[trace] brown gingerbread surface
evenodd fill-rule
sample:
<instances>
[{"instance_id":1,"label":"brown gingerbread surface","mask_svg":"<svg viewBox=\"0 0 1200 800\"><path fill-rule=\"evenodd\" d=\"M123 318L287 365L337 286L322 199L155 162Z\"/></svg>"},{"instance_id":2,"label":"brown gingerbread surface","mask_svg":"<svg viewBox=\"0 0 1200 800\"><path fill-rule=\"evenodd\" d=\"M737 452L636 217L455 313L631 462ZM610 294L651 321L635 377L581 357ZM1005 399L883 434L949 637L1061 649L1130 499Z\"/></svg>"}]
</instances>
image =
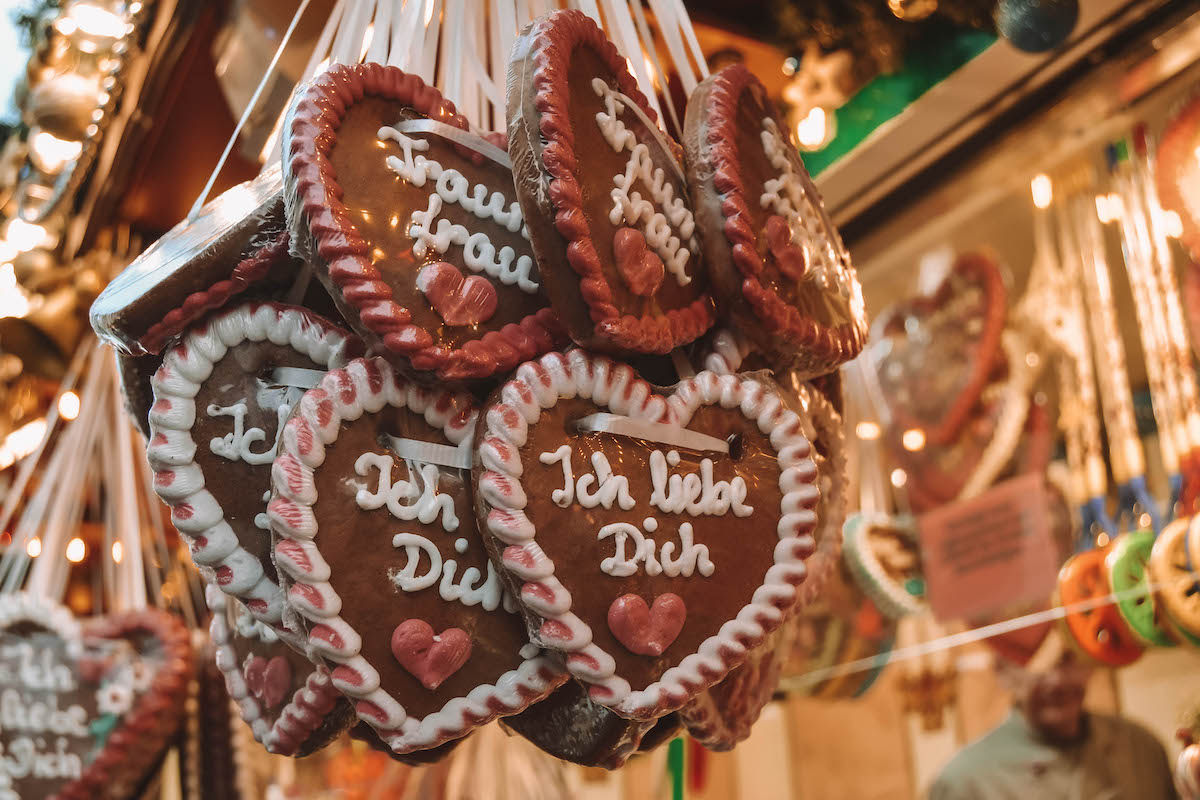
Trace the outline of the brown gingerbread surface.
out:
<instances>
[{"instance_id":1,"label":"brown gingerbread surface","mask_svg":"<svg viewBox=\"0 0 1200 800\"><path fill-rule=\"evenodd\" d=\"M405 368L456 381L486 379L553 348L560 327L543 294L503 149L468 131L465 119L433 88L393 67L368 64L336 67L323 74L300 95L285 124L288 219L299 250L307 253L349 323ZM414 121L430 124L416 130L405 126Z\"/></svg>"},{"instance_id":2,"label":"brown gingerbread surface","mask_svg":"<svg viewBox=\"0 0 1200 800\"><path fill-rule=\"evenodd\" d=\"M662 353L695 340L710 327L715 317L681 166L681 151L654 123L654 112L636 86L621 56L590 19L575 10L552 13L525 30L515 46L508 91L509 140L514 162L514 179L549 295L574 340L583 346L629 353Z\"/></svg>"},{"instance_id":3,"label":"brown gingerbread surface","mask_svg":"<svg viewBox=\"0 0 1200 800\"><path fill-rule=\"evenodd\" d=\"M861 289L847 251L791 141L789 127L782 122L764 87L741 64L724 69L703 81L689 101L684 137L690 187L713 287L739 326L777 366L794 365L806 378L824 374L857 355L866 341L867 323Z\"/></svg>"}]
</instances>

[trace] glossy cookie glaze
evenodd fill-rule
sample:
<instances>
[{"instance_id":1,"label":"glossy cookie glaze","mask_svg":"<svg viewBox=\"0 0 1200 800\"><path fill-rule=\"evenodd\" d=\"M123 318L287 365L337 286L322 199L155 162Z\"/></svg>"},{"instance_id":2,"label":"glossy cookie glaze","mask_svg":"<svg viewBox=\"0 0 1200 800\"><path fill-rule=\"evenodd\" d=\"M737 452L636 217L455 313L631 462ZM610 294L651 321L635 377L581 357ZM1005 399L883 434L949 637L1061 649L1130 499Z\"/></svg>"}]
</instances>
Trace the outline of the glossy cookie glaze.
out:
<instances>
[{"instance_id":1,"label":"glossy cookie glaze","mask_svg":"<svg viewBox=\"0 0 1200 800\"><path fill-rule=\"evenodd\" d=\"M711 326L716 316L704 269L678 146L657 127L653 110L636 85L624 59L591 18L576 10L551 12L524 30L514 45L509 70L507 102L508 132L516 187L549 297L576 344L619 353L664 353L695 340Z\"/></svg>"},{"instance_id":2,"label":"glossy cookie glaze","mask_svg":"<svg viewBox=\"0 0 1200 800\"><path fill-rule=\"evenodd\" d=\"M322 74L299 95L286 120L284 142L287 215L297 247L311 261L350 325L405 369L453 381L486 379L553 348L561 326L547 305L520 207L513 196L511 171L504 151L468 130L466 121L436 89L393 67L369 64L335 67Z\"/></svg>"}]
</instances>

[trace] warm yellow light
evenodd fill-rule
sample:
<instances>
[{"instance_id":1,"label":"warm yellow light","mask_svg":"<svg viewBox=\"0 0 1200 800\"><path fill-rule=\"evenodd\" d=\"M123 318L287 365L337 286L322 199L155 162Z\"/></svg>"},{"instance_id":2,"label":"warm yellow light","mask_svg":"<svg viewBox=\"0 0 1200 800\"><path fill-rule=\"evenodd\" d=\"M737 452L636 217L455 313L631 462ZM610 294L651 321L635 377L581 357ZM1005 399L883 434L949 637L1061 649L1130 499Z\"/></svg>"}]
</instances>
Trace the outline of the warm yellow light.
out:
<instances>
[{"instance_id":1,"label":"warm yellow light","mask_svg":"<svg viewBox=\"0 0 1200 800\"><path fill-rule=\"evenodd\" d=\"M46 173L52 175L59 173L67 164L79 157L82 150L82 142L60 139L45 131L38 131L30 137L29 147L31 159L36 167Z\"/></svg>"},{"instance_id":2,"label":"warm yellow light","mask_svg":"<svg viewBox=\"0 0 1200 800\"><path fill-rule=\"evenodd\" d=\"M855 428L855 432L858 438L865 440L874 440L878 439L881 433L880 427L877 423L870 421L858 422Z\"/></svg>"},{"instance_id":3,"label":"warm yellow light","mask_svg":"<svg viewBox=\"0 0 1200 800\"><path fill-rule=\"evenodd\" d=\"M113 561L117 563L121 563L123 556L123 546L121 542L118 541L113 543L111 551Z\"/></svg>"},{"instance_id":4,"label":"warm yellow light","mask_svg":"<svg viewBox=\"0 0 1200 800\"><path fill-rule=\"evenodd\" d=\"M23 426L9 433L0 446L0 469L6 469L17 461L33 452L41 441L46 431L46 424L45 419L38 419Z\"/></svg>"},{"instance_id":5,"label":"warm yellow light","mask_svg":"<svg viewBox=\"0 0 1200 800\"><path fill-rule=\"evenodd\" d=\"M1169 237L1174 238L1180 238L1183 234L1183 224L1180 216L1175 210L1165 210L1162 219L1165 234Z\"/></svg>"},{"instance_id":6,"label":"warm yellow light","mask_svg":"<svg viewBox=\"0 0 1200 800\"><path fill-rule=\"evenodd\" d=\"M926 441L925 433L922 429L916 428L905 430L902 436L902 443L905 449L912 452L919 451L924 448Z\"/></svg>"},{"instance_id":7,"label":"warm yellow light","mask_svg":"<svg viewBox=\"0 0 1200 800\"><path fill-rule=\"evenodd\" d=\"M1110 541L1110 536L1105 532L1100 532L1096 537L1096 545L1101 548L1107 546Z\"/></svg>"},{"instance_id":8,"label":"warm yellow light","mask_svg":"<svg viewBox=\"0 0 1200 800\"><path fill-rule=\"evenodd\" d=\"M1025 362L1028 367L1032 369L1037 367L1040 361L1039 355L1033 351L1028 351L1025 357Z\"/></svg>"},{"instance_id":9,"label":"warm yellow light","mask_svg":"<svg viewBox=\"0 0 1200 800\"><path fill-rule=\"evenodd\" d=\"M907 474L903 469L897 468L890 473L891 484L897 488L903 487L907 481Z\"/></svg>"},{"instance_id":10,"label":"warm yellow light","mask_svg":"<svg viewBox=\"0 0 1200 800\"><path fill-rule=\"evenodd\" d=\"M74 391L68 391L61 396L58 403L58 410L60 415L63 419L68 421L76 419L80 411L81 402L79 397Z\"/></svg>"},{"instance_id":11,"label":"warm yellow light","mask_svg":"<svg viewBox=\"0 0 1200 800\"><path fill-rule=\"evenodd\" d=\"M13 218L9 223L5 237L8 243L18 252L25 252L33 249L42 244L46 237L47 232L43 226L27 222L19 218Z\"/></svg>"},{"instance_id":12,"label":"warm yellow light","mask_svg":"<svg viewBox=\"0 0 1200 800\"><path fill-rule=\"evenodd\" d=\"M1034 205L1039 209L1045 209L1051 204L1053 196L1053 190L1052 183L1048 175L1040 174L1031 179L1031 188Z\"/></svg>"},{"instance_id":13,"label":"warm yellow light","mask_svg":"<svg viewBox=\"0 0 1200 800\"><path fill-rule=\"evenodd\" d=\"M100 38L120 39L132 30L132 26L119 15L111 11L89 3L76 3L69 8L69 19L73 21L80 31L89 36Z\"/></svg>"},{"instance_id":14,"label":"warm yellow light","mask_svg":"<svg viewBox=\"0 0 1200 800\"><path fill-rule=\"evenodd\" d=\"M28 313L31 307L30 300L26 293L17 283L13 263L2 263L0 267L0 318L11 317L23 317Z\"/></svg>"},{"instance_id":15,"label":"warm yellow light","mask_svg":"<svg viewBox=\"0 0 1200 800\"><path fill-rule=\"evenodd\" d=\"M803 120L798 123L796 128L797 138L801 146L812 149L818 148L825 143L828 133L828 122L825 110L820 107L814 107Z\"/></svg>"},{"instance_id":16,"label":"warm yellow light","mask_svg":"<svg viewBox=\"0 0 1200 800\"><path fill-rule=\"evenodd\" d=\"M35 558L40 555L42 548L42 544L40 538L34 537L27 542L26 547L27 555L31 558Z\"/></svg>"},{"instance_id":17,"label":"warm yellow light","mask_svg":"<svg viewBox=\"0 0 1200 800\"><path fill-rule=\"evenodd\" d=\"M1123 201L1118 195L1111 193L1107 195L1098 195L1095 199L1098 219L1103 223L1107 224L1116 220L1123 214Z\"/></svg>"},{"instance_id":18,"label":"warm yellow light","mask_svg":"<svg viewBox=\"0 0 1200 800\"><path fill-rule=\"evenodd\" d=\"M78 537L74 537L68 544L66 550L66 556L69 561L73 563L79 563L86 557L86 546L83 540Z\"/></svg>"}]
</instances>

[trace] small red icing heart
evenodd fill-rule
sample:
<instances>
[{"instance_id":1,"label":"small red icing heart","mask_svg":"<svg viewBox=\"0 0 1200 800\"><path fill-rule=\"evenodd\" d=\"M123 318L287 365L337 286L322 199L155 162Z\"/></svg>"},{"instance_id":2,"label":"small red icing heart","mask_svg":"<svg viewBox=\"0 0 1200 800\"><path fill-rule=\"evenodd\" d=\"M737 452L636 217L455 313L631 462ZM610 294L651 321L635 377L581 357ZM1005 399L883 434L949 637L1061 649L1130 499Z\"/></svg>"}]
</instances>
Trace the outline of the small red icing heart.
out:
<instances>
[{"instance_id":1,"label":"small red icing heart","mask_svg":"<svg viewBox=\"0 0 1200 800\"><path fill-rule=\"evenodd\" d=\"M471 642L467 632L457 628L449 628L437 636L429 624L419 619L409 619L396 627L391 638L391 650L397 661L427 689L434 691L467 661L471 652Z\"/></svg>"},{"instance_id":2,"label":"small red icing heart","mask_svg":"<svg viewBox=\"0 0 1200 800\"><path fill-rule=\"evenodd\" d=\"M804 277L807 269L807 260L803 249L792 241L791 229L786 219L780 215L773 215L766 220L766 238L769 250L780 272L792 279L798 281Z\"/></svg>"},{"instance_id":3,"label":"small red icing heart","mask_svg":"<svg viewBox=\"0 0 1200 800\"><path fill-rule=\"evenodd\" d=\"M665 593L656 597L652 605L648 607L644 598L634 594L626 594L616 599L609 608L607 620L611 633L630 651L638 655L660 656L674 641L680 633L686 617L686 607L682 598L672 593Z\"/></svg>"},{"instance_id":4,"label":"small red icing heart","mask_svg":"<svg viewBox=\"0 0 1200 800\"><path fill-rule=\"evenodd\" d=\"M243 670L247 687L252 695L257 698L261 696L265 688L267 660L261 656L251 656L246 662Z\"/></svg>"},{"instance_id":5,"label":"small red icing heart","mask_svg":"<svg viewBox=\"0 0 1200 800\"><path fill-rule=\"evenodd\" d=\"M416 281L418 287L434 309L449 326L462 326L478 324L489 320L497 310L498 301L496 289L490 281L479 275L464 277L458 268L448 262L440 261L424 267L419 272Z\"/></svg>"},{"instance_id":6,"label":"small red icing heart","mask_svg":"<svg viewBox=\"0 0 1200 800\"><path fill-rule=\"evenodd\" d=\"M292 670L290 662L283 655L276 655L270 659L266 666L262 693L260 699L268 710L273 710L280 706L286 699L292 684Z\"/></svg>"},{"instance_id":7,"label":"small red icing heart","mask_svg":"<svg viewBox=\"0 0 1200 800\"><path fill-rule=\"evenodd\" d=\"M613 240L614 256L618 270L632 294L639 296L649 296L654 294L661 284L665 273L664 263L659 256L648 249L646 239L640 231L627 227L622 227L615 232Z\"/></svg>"}]
</instances>

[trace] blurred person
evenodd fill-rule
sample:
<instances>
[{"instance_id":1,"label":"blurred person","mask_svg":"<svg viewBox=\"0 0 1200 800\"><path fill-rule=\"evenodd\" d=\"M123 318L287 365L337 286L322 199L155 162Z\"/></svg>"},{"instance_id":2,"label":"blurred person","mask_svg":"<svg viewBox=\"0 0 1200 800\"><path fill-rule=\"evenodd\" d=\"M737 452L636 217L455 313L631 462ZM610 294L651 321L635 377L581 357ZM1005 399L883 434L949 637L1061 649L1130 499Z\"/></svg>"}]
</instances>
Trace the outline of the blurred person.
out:
<instances>
[{"instance_id":1,"label":"blurred person","mask_svg":"<svg viewBox=\"0 0 1200 800\"><path fill-rule=\"evenodd\" d=\"M1165 747L1148 731L1128 719L1085 711L1084 698L1092 667L1059 640L1057 632L1052 632L1030 661L1022 667L997 658L999 677L1012 690L1015 705L1007 718L993 730L962 749L943 770L930 789L929 800L1178 800Z\"/></svg>"}]
</instances>

